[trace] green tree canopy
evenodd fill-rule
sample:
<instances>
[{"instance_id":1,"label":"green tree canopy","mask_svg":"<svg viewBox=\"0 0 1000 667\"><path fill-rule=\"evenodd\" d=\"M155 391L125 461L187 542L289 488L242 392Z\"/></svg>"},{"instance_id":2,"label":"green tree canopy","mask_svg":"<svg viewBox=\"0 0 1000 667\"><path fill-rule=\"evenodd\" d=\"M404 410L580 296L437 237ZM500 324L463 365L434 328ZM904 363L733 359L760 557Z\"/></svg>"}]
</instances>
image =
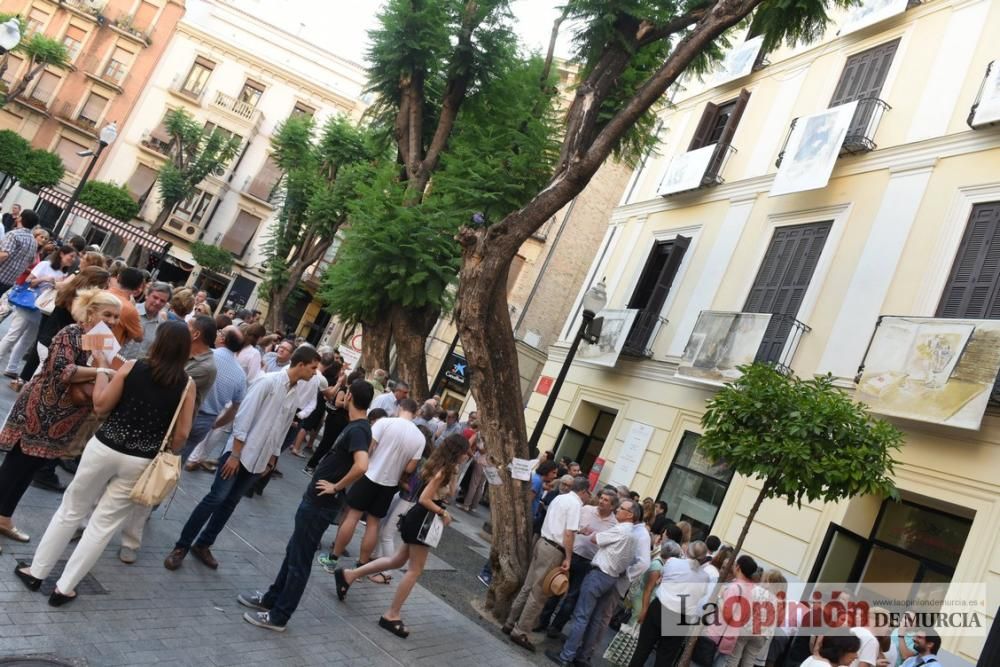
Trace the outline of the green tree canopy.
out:
<instances>
[{"instance_id":1,"label":"green tree canopy","mask_svg":"<svg viewBox=\"0 0 1000 667\"><path fill-rule=\"evenodd\" d=\"M304 271L324 257L336 238L338 231L348 218L350 202L358 196L358 187L373 176L377 158L386 152L377 144L373 131L367 126L358 126L344 116L331 117L318 133L312 117L301 116L290 118L278 128L272 140L273 156L282 173L278 196L281 207L278 219L264 245L265 279L260 288L270 305L269 317L274 328L280 327L281 307L297 290Z\"/></svg>"},{"instance_id":2,"label":"green tree canopy","mask_svg":"<svg viewBox=\"0 0 1000 667\"><path fill-rule=\"evenodd\" d=\"M32 191L36 191L43 187L50 187L58 184L66 172L61 159L58 155L41 149L32 149L24 156L23 165L19 173L19 180L22 187Z\"/></svg>"},{"instance_id":3,"label":"green tree canopy","mask_svg":"<svg viewBox=\"0 0 1000 667\"><path fill-rule=\"evenodd\" d=\"M127 222L138 215L140 208L124 185L100 181L88 181L80 193L78 201L119 220Z\"/></svg>"},{"instance_id":4,"label":"green tree canopy","mask_svg":"<svg viewBox=\"0 0 1000 667\"><path fill-rule=\"evenodd\" d=\"M8 102L22 94L33 79L40 74L45 67L49 66L64 68L69 65L69 54L64 44L60 41L38 33L34 33L23 38L14 50L28 60L28 67L24 74L11 85L0 97L0 109ZM6 20L2 14L0 20ZM2 68L6 69L6 62Z\"/></svg>"},{"instance_id":5,"label":"green tree canopy","mask_svg":"<svg viewBox=\"0 0 1000 667\"><path fill-rule=\"evenodd\" d=\"M232 269L233 259L232 253L216 246L197 241L191 244L189 249L193 258L197 264L209 270L222 273L227 273Z\"/></svg>"}]
</instances>

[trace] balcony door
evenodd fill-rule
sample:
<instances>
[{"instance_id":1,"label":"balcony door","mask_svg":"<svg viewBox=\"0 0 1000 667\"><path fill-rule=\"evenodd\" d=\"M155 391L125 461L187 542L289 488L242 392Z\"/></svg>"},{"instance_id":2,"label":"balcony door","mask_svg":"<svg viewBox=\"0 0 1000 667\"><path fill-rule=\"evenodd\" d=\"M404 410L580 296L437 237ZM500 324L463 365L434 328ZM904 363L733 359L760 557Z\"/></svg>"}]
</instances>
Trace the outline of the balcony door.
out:
<instances>
[{"instance_id":1,"label":"balcony door","mask_svg":"<svg viewBox=\"0 0 1000 667\"><path fill-rule=\"evenodd\" d=\"M854 101L860 102L844 139L845 145L849 145L867 137L872 118L878 108L875 101L880 98L885 81L900 41L897 39L850 56L847 60L829 106L834 107Z\"/></svg>"},{"instance_id":2,"label":"balcony door","mask_svg":"<svg viewBox=\"0 0 1000 667\"><path fill-rule=\"evenodd\" d=\"M635 356L649 356L654 332L664 305L691 239L683 236L678 236L672 240L656 242L651 250L632 296L627 307L639 311L623 347L623 352Z\"/></svg>"},{"instance_id":3,"label":"balcony door","mask_svg":"<svg viewBox=\"0 0 1000 667\"><path fill-rule=\"evenodd\" d=\"M775 231L742 312L761 313L771 313L772 317L755 360L773 364L781 361L784 348L817 265L832 225L832 221L779 227Z\"/></svg>"}]
</instances>

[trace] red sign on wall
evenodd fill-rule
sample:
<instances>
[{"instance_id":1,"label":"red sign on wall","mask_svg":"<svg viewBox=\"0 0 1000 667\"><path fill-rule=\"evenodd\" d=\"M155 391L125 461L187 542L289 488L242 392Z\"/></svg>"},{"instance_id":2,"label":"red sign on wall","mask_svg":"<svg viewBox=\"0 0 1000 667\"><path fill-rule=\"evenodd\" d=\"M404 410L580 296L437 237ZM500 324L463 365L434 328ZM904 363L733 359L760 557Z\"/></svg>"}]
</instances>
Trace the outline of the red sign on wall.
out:
<instances>
[{"instance_id":1,"label":"red sign on wall","mask_svg":"<svg viewBox=\"0 0 1000 667\"><path fill-rule=\"evenodd\" d=\"M541 376L538 381L536 388L536 392L545 395L549 395L554 383L554 378L547 376Z\"/></svg>"}]
</instances>

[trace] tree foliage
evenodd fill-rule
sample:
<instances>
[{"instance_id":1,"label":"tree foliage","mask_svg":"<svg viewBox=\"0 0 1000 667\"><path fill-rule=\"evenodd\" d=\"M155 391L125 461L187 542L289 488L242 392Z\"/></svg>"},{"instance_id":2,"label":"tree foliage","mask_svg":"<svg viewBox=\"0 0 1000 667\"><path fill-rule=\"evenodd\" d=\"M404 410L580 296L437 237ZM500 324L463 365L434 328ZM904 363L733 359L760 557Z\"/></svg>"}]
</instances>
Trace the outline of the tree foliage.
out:
<instances>
[{"instance_id":1,"label":"tree foliage","mask_svg":"<svg viewBox=\"0 0 1000 667\"><path fill-rule=\"evenodd\" d=\"M10 176L17 177L22 166L24 157L31 149L30 143L13 130L0 130L0 172Z\"/></svg>"},{"instance_id":2,"label":"tree foliage","mask_svg":"<svg viewBox=\"0 0 1000 667\"><path fill-rule=\"evenodd\" d=\"M183 108L169 110L164 117L164 126L170 139L169 149L170 159L159 171L158 186L162 208L151 228L153 234L161 229L178 204L194 194L197 187L207 176L230 162L235 156L239 147L239 139L214 128L209 130Z\"/></svg>"},{"instance_id":3,"label":"tree foliage","mask_svg":"<svg viewBox=\"0 0 1000 667\"><path fill-rule=\"evenodd\" d=\"M228 251L217 246L197 241L190 245L189 250L196 263L206 269L217 272L223 273L227 273L231 270L233 262L233 255Z\"/></svg>"},{"instance_id":4,"label":"tree foliage","mask_svg":"<svg viewBox=\"0 0 1000 667\"><path fill-rule=\"evenodd\" d=\"M65 171L62 161L57 155L48 151L32 148L29 142L15 132L8 130L0 130L0 172L9 177L0 195L0 199L18 182L26 189L36 192L39 188L54 186L62 179Z\"/></svg>"},{"instance_id":5,"label":"tree foliage","mask_svg":"<svg viewBox=\"0 0 1000 667\"><path fill-rule=\"evenodd\" d=\"M760 478L764 483L764 498L780 498L798 506L803 501L835 502L860 495L894 496L895 491L891 476L893 469L893 451L901 445L902 435L892 424L870 416L866 408L835 387L830 375L805 380L787 376L764 364L741 367L742 377L727 385L710 400L702 421L705 430L698 447L712 462L724 462L739 475Z\"/></svg>"},{"instance_id":6,"label":"tree foliage","mask_svg":"<svg viewBox=\"0 0 1000 667\"><path fill-rule=\"evenodd\" d=\"M49 66L60 68L66 68L69 64L69 54L67 49L61 41L48 37L39 33L34 33L23 38L14 51L27 59L28 65L25 73L10 86L0 98L0 109L8 102L22 94L34 78L40 74L42 70ZM6 20L2 14L0 20Z\"/></svg>"},{"instance_id":7,"label":"tree foliage","mask_svg":"<svg viewBox=\"0 0 1000 667\"><path fill-rule=\"evenodd\" d=\"M381 151L370 128L366 126L358 127L345 117L338 116L330 118L319 133L318 138L313 118L300 116L289 119L279 127L272 140L273 156L282 173L279 197L281 208L277 221L264 245L265 278L261 290L272 306L273 324L277 328L282 304L294 293L305 270L323 258L333 243L340 228L348 219L350 202L357 197L357 189L362 182L372 177L375 163Z\"/></svg>"},{"instance_id":8,"label":"tree foliage","mask_svg":"<svg viewBox=\"0 0 1000 667\"><path fill-rule=\"evenodd\" d=\"M80 193L78 201L121 221L129 221L138 215L140 208L125 186L109 182L95 181L88 181Z\"/></svg>"}]
</instances>

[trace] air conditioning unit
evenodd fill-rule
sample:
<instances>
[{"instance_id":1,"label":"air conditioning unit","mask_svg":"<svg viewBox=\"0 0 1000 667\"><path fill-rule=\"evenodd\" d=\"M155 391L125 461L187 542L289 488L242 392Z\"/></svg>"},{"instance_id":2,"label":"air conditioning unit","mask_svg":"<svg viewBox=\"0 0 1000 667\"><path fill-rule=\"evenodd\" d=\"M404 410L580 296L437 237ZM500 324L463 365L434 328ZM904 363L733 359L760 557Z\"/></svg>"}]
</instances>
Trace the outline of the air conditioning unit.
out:
<instances>
[{"instance_id":1,"label":"air conditioning unit","mask_svg":"<svg viewBox=\"0 0 1000 667\"><path fill-rule=\"evenodd\" d=\"M175 217L169 219L164 228L168 232L183 239L190 241L198 241L203 230L197 224Z\"/></svg>"}]
</instances>

